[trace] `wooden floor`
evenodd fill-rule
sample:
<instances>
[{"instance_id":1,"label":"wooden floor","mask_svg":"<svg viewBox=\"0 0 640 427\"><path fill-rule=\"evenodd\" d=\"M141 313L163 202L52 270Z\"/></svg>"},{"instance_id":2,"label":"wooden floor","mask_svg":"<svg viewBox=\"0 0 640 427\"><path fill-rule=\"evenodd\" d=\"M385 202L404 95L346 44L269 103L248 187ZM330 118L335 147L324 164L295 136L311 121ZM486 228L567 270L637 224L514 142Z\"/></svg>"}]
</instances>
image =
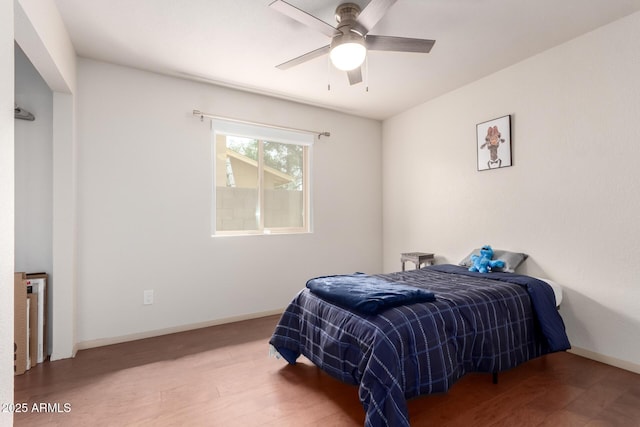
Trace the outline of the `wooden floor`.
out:
<instances>
[{"instance_id":1,"label":"wooden floor","mask_svg":"<svg viewBox=\"0 0 640 427\"><path fill-rule=\"evenodd\" d=\"M78 352L77 358L42 364L15 379L15 403L27 403L28 412L15 414L15 426L242 426L363 426L364 416L355 387L343 384L327 376L304 358L294 367L268 356L268 340L278 319L274 316ZM469 374L457 383L446 394L427 396L411 400L408 404L412 426L640 426L640 375L612 367L567 353L559 353L536 359L500 375L499 384L493 385L488 374ZM33 411L33 404L43 412Z\"/></svg>"}]
</instances>

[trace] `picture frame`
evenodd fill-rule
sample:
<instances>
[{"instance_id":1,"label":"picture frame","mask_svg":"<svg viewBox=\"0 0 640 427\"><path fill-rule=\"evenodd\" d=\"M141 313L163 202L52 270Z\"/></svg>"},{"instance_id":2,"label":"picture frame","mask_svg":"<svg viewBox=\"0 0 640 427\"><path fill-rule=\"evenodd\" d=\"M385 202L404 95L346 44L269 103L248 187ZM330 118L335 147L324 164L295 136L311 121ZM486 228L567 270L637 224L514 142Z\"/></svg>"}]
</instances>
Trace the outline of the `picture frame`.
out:
<instances>
[{"instance_id":1,"label":"picture frame","mask_svg":"<svg viewBox=\"0 0 640 427\"><path fill-rule=\"evenodd\" d=\"M511 133L511 115L508 115L477 124L477 165L478 171L497 169L512 166Z\"/></svg>"}]
</instances>

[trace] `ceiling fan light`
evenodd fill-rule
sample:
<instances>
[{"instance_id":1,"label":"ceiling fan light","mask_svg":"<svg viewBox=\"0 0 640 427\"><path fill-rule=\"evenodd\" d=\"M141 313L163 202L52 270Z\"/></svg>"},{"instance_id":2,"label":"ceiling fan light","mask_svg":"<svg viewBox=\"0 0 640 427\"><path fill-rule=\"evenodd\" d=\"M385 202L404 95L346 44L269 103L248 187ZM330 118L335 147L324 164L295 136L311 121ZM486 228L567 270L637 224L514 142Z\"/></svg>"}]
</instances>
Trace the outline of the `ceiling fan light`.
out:
<instances>
[{"instance_id":1,"label":"ceiling fan light","mask_svg":"<svg viewBox=\"0 0 640 427\"><path fill-rule=\"evenodd\" d=\"M365 59L367 51L366 48L362 42L354 40L351 40L347 42L337 44L331 47L330 58L334 66L339 69L345 71L353 70L361 66Z\"/></svg>"}]
</instances>

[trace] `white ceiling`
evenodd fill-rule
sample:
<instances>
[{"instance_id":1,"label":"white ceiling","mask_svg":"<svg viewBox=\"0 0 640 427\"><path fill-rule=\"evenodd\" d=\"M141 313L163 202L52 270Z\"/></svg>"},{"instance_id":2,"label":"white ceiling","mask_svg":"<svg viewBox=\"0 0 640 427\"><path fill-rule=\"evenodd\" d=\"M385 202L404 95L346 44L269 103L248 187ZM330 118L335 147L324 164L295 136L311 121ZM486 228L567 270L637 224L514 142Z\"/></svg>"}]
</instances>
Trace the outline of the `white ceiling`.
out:
<instances>
[{"instance_id":1,"label":"white ceiling","mask_svg":"<svg viewBox=\"0 0 640 427\"><path fill-rule=\"evenodd\" d=\"M171 75L207 81L307 103L375 119L384 119L634 12L640 10L640 0L398 0L369 34L433 39L437 41L430 54L383 52L369 52L368 76L362 84L349 86L345 74L329 67L326 55L285 71L275 69L276 65L327 44L327 37L269 8L270 0L55 0L79 56ZM340 0L287 0L292 4L335 26L334 11ZM350 0L364 7L369 0Z\"/></svg>"}]
</instances>

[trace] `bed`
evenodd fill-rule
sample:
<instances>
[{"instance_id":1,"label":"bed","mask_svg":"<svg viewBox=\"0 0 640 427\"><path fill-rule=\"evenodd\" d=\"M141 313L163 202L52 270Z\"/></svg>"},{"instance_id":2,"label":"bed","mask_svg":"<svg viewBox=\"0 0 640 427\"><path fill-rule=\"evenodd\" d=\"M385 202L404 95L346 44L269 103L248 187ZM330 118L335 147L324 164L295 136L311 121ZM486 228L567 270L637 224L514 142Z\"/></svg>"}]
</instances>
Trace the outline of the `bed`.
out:
<instances>
[{"instance_id":1,"label":"bed","mask_svg":"<svg viewBox=\"0 0 640 427\"><path fill-rule=\"evenodd\" d=\"M332 302L306 287L296 295L283 314L269 342L290 365L302 354L331 376L359 387L359 398L365 410L365 426L409 426L406 399L428 394L444 392L468 372L484 372L496 374L547 353L566 350L570 345L558 310L553 288L543 281L532 277L510 273L471 273L464 267L453 265L436 265L417 270L364 277L386 282L390 285L406 285L432 293L434 298L425 302L404 302L380 309L376 314L365 313L341 301Z\"/></svg>"}]
</instances>

